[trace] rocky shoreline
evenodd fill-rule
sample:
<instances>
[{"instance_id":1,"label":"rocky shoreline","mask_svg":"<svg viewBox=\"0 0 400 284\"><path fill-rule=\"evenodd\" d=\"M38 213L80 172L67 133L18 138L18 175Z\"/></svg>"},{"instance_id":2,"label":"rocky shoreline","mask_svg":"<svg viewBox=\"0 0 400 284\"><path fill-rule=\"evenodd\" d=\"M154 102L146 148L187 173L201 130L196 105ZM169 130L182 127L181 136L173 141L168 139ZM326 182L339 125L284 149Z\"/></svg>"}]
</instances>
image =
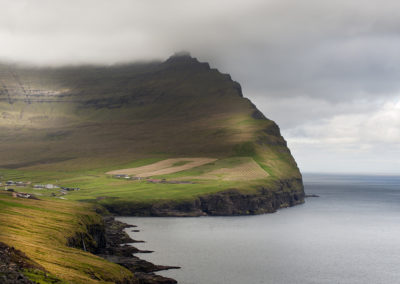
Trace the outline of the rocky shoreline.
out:
<instances>
[{"instance_id":1,"label":"rocky shoreline","mask_svg":"<svg viewBox=\"0 0 400 284\"><path fill-rule=\"evenodd\" d=\"M75 247L93 253L109 261L123 266L132 272L134 275L121 281L116 281L115 284L174 284L178 282L173 279L154 274L154 272L171 269L179 269L180 267L157 265L134 256L135 253L150 253L153 251L142 251L133 246L126 244L131 243L143 242L131 239L124 230L125 228L134 227L134 226L117 221L111 216L103 217L103 224L93 224L88 227L88 233L77 233L75 236L68 239L68 246ZM0 283L9 284L36 284L23 273L27 271L35 271L35 274L41 273L48 283L61 283L62 281L52 276L41 266L29 258L22 252L5 244L0 242Z\"/></svg>"},{"instance_id":2,"label":"rocky shoreline","mask_svg":"<svg viewBox=\"0 0 400 284\"><path fill-rule=\"evenodd\" d=\"M173 279L154 274L154 272L171 269L179 269L180 267L160 265L156 265L152 263L139 258L139 257L132 255L138 253L150 253L153 251L142 251L133 246L127 244L130 243L144 242L140 241L134 240L123 230L127 228L134 227L136 226L126 224L115 220L114 217L104 217L105 231L106 247L102 249L96 254L111 262L113 262L125 267L134 273L134 274L139 280L139 284L152 284L157 283L170 284L177 283L177 281Z\"/></svg>"},{"instance_id":3,"label":"rocky shoreline","mask_svg":"<svg viewBox=\"0 0 400 284\"><path fill-rule=\"evenodd\" d=\"M301 179L281 181L277 190L262 188L255 192L247 194L234 189L199 197L194 200L153 204L116 204L112 206L102 205L115 215L138 216L199 216L208 215L213 216L220 215L250 215L274 212L280 208L293 206L303 203L305 197L318 197L314 195L305 195ZM79 231L67 239L67 245L93 253L109 261L120 265L133 272L133 276L114 283L121 284L154 284L158 283L167 284L177 283L176 280L155 274L154 272L171 269L179 269L180 267L157 265L139 258L133 254L140 253L151 253L151 251L143 251L131 245L143 241L131 239L124 229L132 227L132 232L139 231L132 226L118 221L101 207L97 207L96 212L102 216L102 220L87 224L85 231ZM9 247L0 244L0 282L9 284L14 283L33 283L23 275L22 270L26 268L32 268L42 271L47 278L47 272L29 259L21 252ZM52 282L57 283L56 277Z\"/></svg>"},{"instance_id":4,"label":"rocky shoreline","mask_svg":"<svg viewBox=\"0 0 400 284\"><path fill-rule=\"evenodd\" d=\"M301 178L281 181L275 191L265 188L260 188L257 192L246 194L234 189L199 197L190 201L171 202L147 204L118 203L110 204L102 204L110 213L121 216L177 216L181 217L194 216L254 215L274 212L281 208L289 207L304 203L305 194ZM136 227L116 220L113 216L104 216L102 224L92 224L87 227L87 233L79 233L68 239L69 246L80 248L91 252L109 261L125 267L134 273L134 277L121 283L127 283L154 284L159 283L168 284L177 283L176 280L155 274L154 272L171 269L179 269L180 267L157 265L144 260L134 255L136 253L151 253L151 251L142 251L129 244L143 242L132 238L125 232L125 228ZM104 214L101 209L98 214ZM133 232L138 230L132 228Z\"/></svg>"},{"instance_id":5,"label":"rocky shoreline","mask_svg":"<svg viewBox=\"0 0 400 284\"><path fill-rule=\"evenodd\" d=\"M126 228L135 227L116 220L113 216L105 216L103 219L103 224L93 224L87 227L88 233L78 233L74 236L68 239L68 245L88 251L101 257L109 261L123 266L132 272L135 276L131 279L126 279L120 284L154 284L158 283L167 284L173 284L178 282L176 280L157 275L154 272L171 269L179 269L180 267L160 265L156 265L150 262L143 260L133 254L138 253L150 253L153 251L142 251L128 243L138 243L143 241L134 240L124 231Z\"/></svg>"}]
</instances>

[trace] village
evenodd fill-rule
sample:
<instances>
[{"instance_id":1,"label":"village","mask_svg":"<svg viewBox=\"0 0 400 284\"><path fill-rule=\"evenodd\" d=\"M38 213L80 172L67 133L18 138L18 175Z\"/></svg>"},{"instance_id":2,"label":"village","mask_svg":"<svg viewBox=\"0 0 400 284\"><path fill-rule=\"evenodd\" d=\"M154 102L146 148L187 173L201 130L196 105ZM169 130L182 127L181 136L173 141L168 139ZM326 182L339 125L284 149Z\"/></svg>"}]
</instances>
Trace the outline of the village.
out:
<instances>
[{"instance_id":1,"label":"village","mask_svg":"<svg viewBox=\"0 0 400 284\"><path fill-rule=\"evenodd\" d=\"M35 190L54 190L54 189L58 190L58 194L53 191L50 196L55 197L62 199L66 199L63 196L68 194L68 192L73 191L78 191L81 189L77 187L64 187L52 184L34 184L30 181L17 181L9 180L5 182L0 182L0 187L4 186L4 191L12 192L12 196L17 198L38 199L40 199L36 196L41 196L41 193L37 193L33 194L33 193L20 192L19 189L22 188L31 188Z\"/></svg>"},{"instance_id":2,"label":"village","mask_svg":"<svg viewBox=\"0 0 400 284\"><path fill-rule=\"evenodd\" d=\"M39 199L38 196L44 195L39 190L51 190L49 196L62 199L66 199L65 197L69 192L78 191L81 189L78 187L66 187L54 184L48 183L38 184L34 184L30 181L19 181L9 180L7 181L0 182L0 187L4 187L4 191L12 192L13 197L20 198L35 199ZM146 177L142 177L132 176L125 174L119 174L111 176L113 177L111 178L136 181L143 181L148 183L161 184L194 184L195 182L191 181L177 180L157 179ZM22 188L23 189L30 189L35 190L35 193L31 193L23 192Z\"/></svg>"}]
</instances>

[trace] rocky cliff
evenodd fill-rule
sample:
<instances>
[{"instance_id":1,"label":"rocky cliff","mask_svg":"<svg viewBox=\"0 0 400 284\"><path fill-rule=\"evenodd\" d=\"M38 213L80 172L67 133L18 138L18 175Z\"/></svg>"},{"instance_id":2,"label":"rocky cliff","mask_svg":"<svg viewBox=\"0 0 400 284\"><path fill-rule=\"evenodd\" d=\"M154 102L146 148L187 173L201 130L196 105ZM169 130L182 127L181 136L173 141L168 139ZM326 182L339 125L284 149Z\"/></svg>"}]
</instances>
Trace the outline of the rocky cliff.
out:
<instances>
[{"instance_id":1,"label":"rocky cliff","mask_svg":"<svg viewBox=\"0 0 400 284\"><path fill-rule=\"evenodd\" d=\"M126 202L122 201L104 205L109 211L117 215L124 216L151 216L174 217L217 216L248 215L254 215L266 213L273 213L279 209L294 206L304 203L304 192L301 178L296 180L281 181L280 186L280 190L272 191L267 188L260 188L257 192L243 193L235 189L232 189L212 194L200 196L194 199L183 201L168 201L152 203L144 203Z\"/></svg>"},{"instance_id":2,"label":"rocky cliff","mask_svg":"<svg viewBox=\"0 0 400 284\"><path fill-rule=\"evenodd\" d=\"M134 227L117 221L111 216L105 216L102 223L96 223L88 224L85 232L79 232L68 238L67 242L68 246L78 248L98 255L109 261L116 263L125 267L134 273L134 277L124 279L122 282L115 282L122 284L157 284L155 283L171 284L178 283L173 279L169 278L154 274L154 272L171 269L179 269L179 267L157 265L141 259L133 254L138 253L151 253L151 251L142 251L126 243L143 242L131 239L124 230L125 228Z\"/></svg>"}]
</instances>

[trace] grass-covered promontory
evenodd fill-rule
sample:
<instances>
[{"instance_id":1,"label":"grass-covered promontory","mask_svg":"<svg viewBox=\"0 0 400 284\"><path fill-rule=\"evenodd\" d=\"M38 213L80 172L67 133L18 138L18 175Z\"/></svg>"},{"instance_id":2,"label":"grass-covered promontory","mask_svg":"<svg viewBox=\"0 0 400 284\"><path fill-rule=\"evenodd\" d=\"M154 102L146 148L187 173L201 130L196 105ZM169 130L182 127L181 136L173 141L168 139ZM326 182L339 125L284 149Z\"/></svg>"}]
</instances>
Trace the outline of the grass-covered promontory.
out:
<instances>
[{"instance_id":1,"label":"grass-covered promontory","mask_svg":"<svg viewBox=\"0 0 400 284\"><path fill-rule=\"evenodd\" d=\"M177 55L163 62L157 62L111 66L90 66L55 68L41 68L0 65L0 174L3 180L22 180L40 184L51 183L66 187L80 187L80 191L67 192L63 199L96 202L108 205L128 204L189 201L202 196L234 189L243 194L256 194L261 190L272 192L284 192L296 195L296 201L302 202L303 192L300 172L276 124L267 118L247 99L243 97L240 85L230 77L187 55ZM145 178L166 180L175 182L155 183L144 180L117 179L106 173L154 164L169 159L178 159L175 166L184 168L179 171L155 173ZM35 190L30 186L23 190L45 196L60 197L59 190ZM210 159L210 162L185 169L185 158Z\"/></svg>"},{"instance_id":2,"label":"grass-covered promontory","mask_svg":"<svg viewBox=\"0 0 400 284\"><path fill-rule=\"evenodd\" d=\"M127 279L135 279L131 272L84 251L67 246L69 236L86 232L89 225L99 223L101 218L92 210L103 206L113 213L133 215L179 216L257 214L274 211L279 208L302 203L304 196L301 174L276 124L267 118L247 99L243 97L240 85L230 77L188 55L176 55L163 62L156 62L110 66L79 66L52 68L41 68L4 64L0 64L0 186L8 191L0 192L0 248L15 247L8 250L30 263L23 271L26 277L39 283L92 283L123 282ZM24 199L24 195L17 196L16 192L32 194L41 200Z\"/></svg>"}]
</instances>

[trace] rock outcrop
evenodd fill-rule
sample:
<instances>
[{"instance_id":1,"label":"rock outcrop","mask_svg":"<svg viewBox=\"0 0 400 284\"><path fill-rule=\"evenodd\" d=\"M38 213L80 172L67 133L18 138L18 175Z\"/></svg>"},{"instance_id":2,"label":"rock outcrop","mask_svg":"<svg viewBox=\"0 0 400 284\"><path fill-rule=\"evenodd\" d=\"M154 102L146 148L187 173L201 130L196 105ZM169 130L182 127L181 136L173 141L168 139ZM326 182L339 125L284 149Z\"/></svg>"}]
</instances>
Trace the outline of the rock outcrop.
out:
<instances>
[{"instance_id":1,"label":"rock outcrop","mask_svg":"<svg viewBox=\"0 0 400 284\"><path fill-rule=\"evenodd\" d=\"M24 273L28 272L36 274L40 274L45 281L48 281L45 283L62 283L62 281L48 274L46 270L42 266L30 259L21 251L7 245L7 244L0 242L0 283L5 284L33 284L37 283L28 278Z\"/></svg>"},{"instance_id":2,"label":"rock outcrop","mask_svg":"<svg viewBox=\"0 0 400 284\"><path fill-rule=\"evenodd\" d=\"M151 253L151 251L142 251L133 246L126 244L141 242L130 238L124 229L134 226L117 221L111 216L105 216L101 224L88 224L86 232L79 232L66 240L69 246L78 248L95 254L109 261L125 267L134 273L134 277L130 279L126 279L120 284L156 284L160 283L165 284L171 284L178 283L173 279L161 276L154 273L154 272L171 269L179 269L179 267L168 266L164 265L156 265L133 255L136 253Z\"/></svg>"}]
</instances>

